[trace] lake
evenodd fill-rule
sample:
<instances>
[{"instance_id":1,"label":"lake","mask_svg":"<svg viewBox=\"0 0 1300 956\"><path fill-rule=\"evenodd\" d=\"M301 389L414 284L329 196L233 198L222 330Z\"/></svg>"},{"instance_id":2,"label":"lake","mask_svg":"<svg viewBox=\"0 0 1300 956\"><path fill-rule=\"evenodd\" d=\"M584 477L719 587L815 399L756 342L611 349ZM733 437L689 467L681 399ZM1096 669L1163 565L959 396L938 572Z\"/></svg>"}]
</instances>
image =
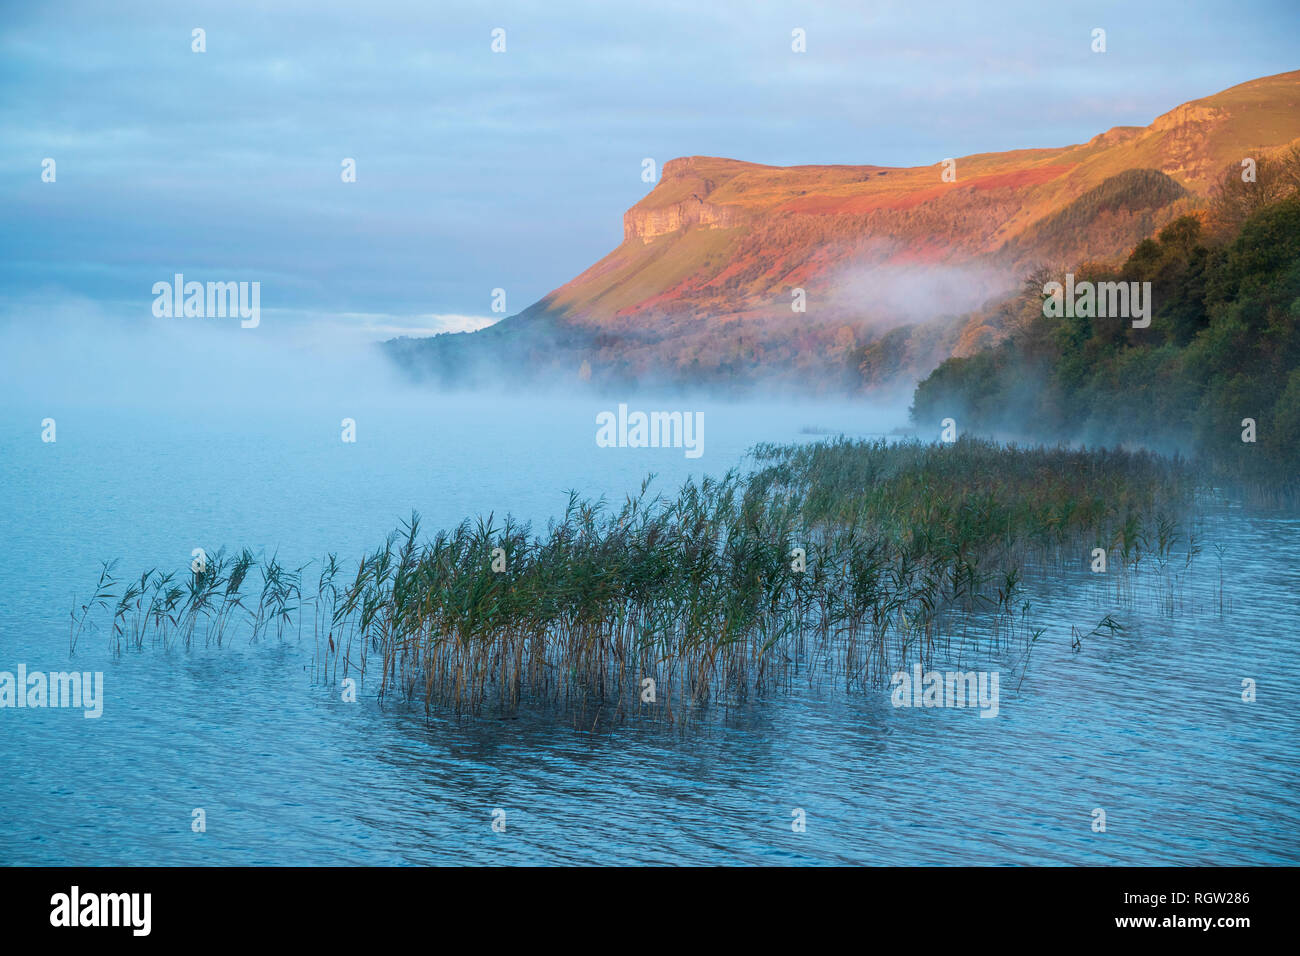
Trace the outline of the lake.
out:
<instances>
[{"instance_id":1,"label":"lake","mask_svg":"<svg viewBox=\"0 0 1300 956\"><path fill-rule=\"evenodd\" d=\"M888 686L868 694L797 685L681 728L633 722L589 732L552 715L458 719L362 692L356 704L310 678L311 635L206 649L109 653L106 627L81 637L75 668L104 673L103 717L90 720L74 709L0 709L0 863L49 865L566 863L1003 864L1300 864L1300 737L1293 692L1300 683L1295 624L1300 606L1300 522L1295 516L1216 507L1205 518L1205 549L1180 583L1175 615L1142 590L1131 605L1116 601L1107 582L1084 573L1029 578L1030 619L1046 629L1023 676L1005 659L999 713L893 707ZM660 489L740 465L753 443L878 434L904 422L904 411L851 403L813 405L778 393L770 401L730 404L674 396L440 395L349 380L350 352L297 379L276 378L274 357L214 366L151 344L142 358L76 375L60 372L66 350L41 363L30 348L10 351L12 389L0 427L0 670L68 670L68 611L94 584L101 559L121 558L120 574L187 567L194 547L249 547L298 566L334 550L349 568L414 509L430 531L488 511L544 522L562 511L570 488L618 503L653 471ZM595 417L625 401L635 408L703 412L703 455L689 459L681 448L599 448ZM1071 625L1088 630L1110 612L1126 629L1071 650ZM40 440L45 417L57 421L57 441ZM1257 700L1242 701L1244 678L1258 682ZM355 421L356 443L341 440L343 418ZM193 810L203 809L207 831L192 832ZM1106 832L1093 832L1095 809L1106 811ZM505 832L493 830L494 810L504 810Z\"/></svg>"}]
</instances>

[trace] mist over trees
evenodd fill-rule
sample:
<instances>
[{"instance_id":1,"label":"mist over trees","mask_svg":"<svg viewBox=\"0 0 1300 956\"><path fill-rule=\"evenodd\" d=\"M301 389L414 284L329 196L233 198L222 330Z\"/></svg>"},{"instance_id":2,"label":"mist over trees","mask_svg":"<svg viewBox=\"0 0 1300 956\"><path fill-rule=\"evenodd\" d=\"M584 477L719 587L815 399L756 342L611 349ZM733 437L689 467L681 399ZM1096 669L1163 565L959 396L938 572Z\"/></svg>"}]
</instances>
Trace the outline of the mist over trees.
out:
<instances>
[{"instance_id":1,"label":"mist over trees","mask_svg":"<svg viewBox=\"0 0 1300 956\"><path fill-rule=\"evenodd\" d=\"M1125 317L1045 317L1043 282L1061 277L1041 269L1030 277L1021 293L1002 307L1012 318L1010 335L995 347L945 361L917 387L913 408L914 421L932 423L952 415L969 431L1040 440L1139 445L1198 456L1226 480L1263 481L1294 494L1300 469L1300 147L1278 156L1259 159L1255 182L1243 181L1241 167L1227 169L1207 209L1180 217L1138 245L1120 266L1082 265L1075 270L1076 281L1150 282L1155 309L1149 328L1137 328Z\"/></svg>"}]
</instances>

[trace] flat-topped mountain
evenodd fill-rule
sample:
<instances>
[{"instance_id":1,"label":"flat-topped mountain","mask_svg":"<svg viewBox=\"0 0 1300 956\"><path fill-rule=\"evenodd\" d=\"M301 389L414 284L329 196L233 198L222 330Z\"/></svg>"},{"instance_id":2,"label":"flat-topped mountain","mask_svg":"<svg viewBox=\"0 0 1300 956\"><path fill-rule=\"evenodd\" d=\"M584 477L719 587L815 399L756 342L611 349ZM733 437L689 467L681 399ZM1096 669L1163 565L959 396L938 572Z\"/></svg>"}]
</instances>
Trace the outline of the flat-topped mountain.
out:
<instances>
[{"instance_id":1,"label":"flat-topped mountain","mask_svg":"<svg viewBox=\"0 0 1300 956\"><path fill-rule=\"evenodd\" d=\"M481 332L391 343L394 354L413 372L441 379L464 378L477 360L566 379L689 381L736 385L768 373L818 389L923 373L953 352L973 348L997 329L973 330L934 319L969 312L990 296L1015 286L1032 267L1119 259L1160 226L1201 204L1226 168L1300 140L1300 70L1252 81L1172 109L1145 127L1116 127L1078 145L971 155L920 167L842 166L773 167L730 159L695 156L667 161L656 187L624 214L624 241L601 260L521 313ZM898 354L881 356L878 345L892 336Z\"/></svg>"}]
</instances>

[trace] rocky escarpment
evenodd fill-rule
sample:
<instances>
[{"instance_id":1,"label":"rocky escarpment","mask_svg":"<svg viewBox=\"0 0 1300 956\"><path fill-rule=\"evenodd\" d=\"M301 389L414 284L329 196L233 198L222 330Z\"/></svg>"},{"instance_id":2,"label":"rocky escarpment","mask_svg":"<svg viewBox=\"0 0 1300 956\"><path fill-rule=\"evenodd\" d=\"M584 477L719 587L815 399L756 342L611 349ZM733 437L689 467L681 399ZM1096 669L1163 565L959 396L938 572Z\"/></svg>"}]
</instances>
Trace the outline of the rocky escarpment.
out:
<instances>
[{"instance_id":1,"label":"rocky escarpment","mask_svg":"<svg viewBox=\"0 0 1300 956\"><path fill-rule=\"evenodd\" d=\"M726 228L742 225L747 219L741 207L710 202L708 198L720 184L716 173L709 175L700 157L669 160L663 167L660 181L655 190L624 213L624 241L639 240L643 242L692 226Z\"/></svg>"},{"instance_id":2,"label":"rocky escarpment","mask_svg":"<svg viewBox=\"0 0 1300 956\"><path fill-rule=\"evenodd\" d=\"M624 214L624 241L637 240L647 242L657 237L691 226L727 228L744 224L745 216L734 207L712 204L697 194L692 195L665 208L644 210L633 207Z\"/></svg>"},{"instance_id":3,"label":"rocky escarpment","mask_svg":"<svg viewBox=\"0 0 1300 956\"><path fill-rule=\"evenodd\" d=\"M1157 118L1150 126L1151 135L1160 137L1163 162L1160 168L1165 173L1183 180L1194 182L1206 181L1219 172L1218 157L1212 156L1206 145L1218 126L1228 118L1227 111L1197 102L1182 105ZM1256 144L1244 143L1247 148Z\"/></svg>"}]
</instances>

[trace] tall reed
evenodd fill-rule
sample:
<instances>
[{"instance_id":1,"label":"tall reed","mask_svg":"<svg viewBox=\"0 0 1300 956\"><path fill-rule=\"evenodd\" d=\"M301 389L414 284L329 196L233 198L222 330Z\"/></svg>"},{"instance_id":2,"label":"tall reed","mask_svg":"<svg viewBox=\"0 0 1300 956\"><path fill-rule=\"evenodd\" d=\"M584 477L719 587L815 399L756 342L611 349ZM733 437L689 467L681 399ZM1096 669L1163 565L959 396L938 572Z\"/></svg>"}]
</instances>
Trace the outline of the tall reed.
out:
<instances>
[{"instance_id":1,"label":"tall reed","mask_svg":"<svg viewBox=\"0 0 1300 956\"><path fill-rule=\"evenodd\" d=\"M1167 569L1177 553L1187 563L1200 548L1185 524L1196 490L1185 463L1138 452L1009 447L965 438L951 445L838 441L754 448L749 471L687 481L672 499L651 493L649 480L617 509L571 494L567 508L542 531L491 515L424 537L415 514L346 575L334 554L323 560L314 595L303 595L303 573L243 550L232 558L219 550L204 571L180 579L150 571L123 589L114 614L114 640L192 643L222 643L234 628L280 640L302 626L310 603L316 676L327 681L362 675L381 698L394 695L467 714L545 704L599 720L639 713L681 714L710 701L740 702L750 695L826 679L847 689L875 686L912 660L929 661L975 628L998 643L1023 643L1025 660L1042 630L1029 627L1023 598L1024 574L1080 567L1092 547L1106 548L1121 580L1147 563ZM107 564L92 597L72 618L71 650L91 610L111 606L116 583ZM261 593L242 594L256 567Z\"/></svg>"}]
</instances>

